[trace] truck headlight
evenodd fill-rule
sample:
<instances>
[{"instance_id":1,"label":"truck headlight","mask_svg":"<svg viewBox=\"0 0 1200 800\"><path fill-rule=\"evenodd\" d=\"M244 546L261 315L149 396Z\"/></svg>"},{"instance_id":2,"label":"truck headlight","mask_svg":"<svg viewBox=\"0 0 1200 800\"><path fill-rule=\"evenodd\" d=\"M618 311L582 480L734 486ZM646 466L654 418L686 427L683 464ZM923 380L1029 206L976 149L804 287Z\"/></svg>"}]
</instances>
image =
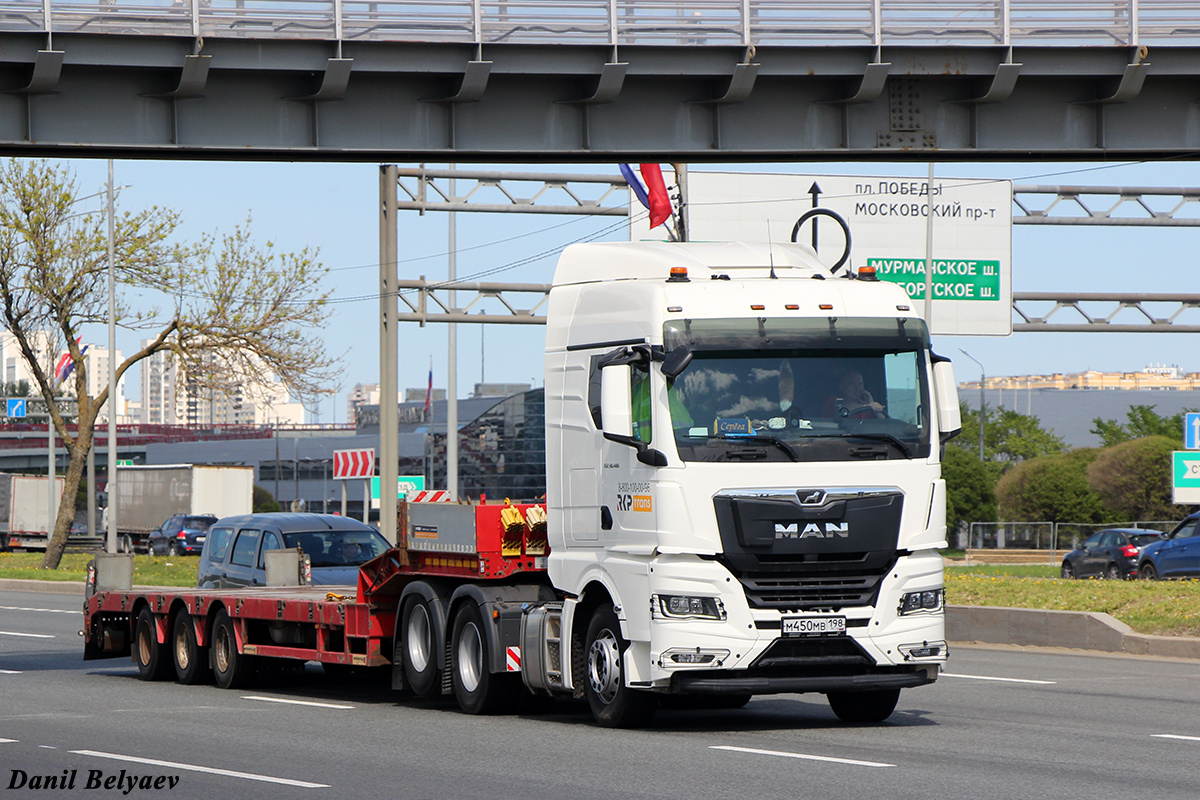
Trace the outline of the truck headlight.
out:
<instances>
[{"instance_id":1,"label":"truck headlight","mask_svg":"<svg viewBox=\"0 0 1200 800\"><path fill-rule=\"evenodd\" d=\"M927 590L907 593L902 595L898 610L898 616L904 616L915 613L936 611L942 608L944 597L944 589Z\"/></svg>"},{"instance_id":2,"label":"truck headlight","mask_svg":"<svg viewBox=\"0 0 1200 800\"><path fill-rule=\"evenodd\" d=\"M713 597L670 595L652 595L651 599L652 611L652 616L657 619L704 619L723 620L727 618L721 599Z\"/></svg>"}]
</instances>

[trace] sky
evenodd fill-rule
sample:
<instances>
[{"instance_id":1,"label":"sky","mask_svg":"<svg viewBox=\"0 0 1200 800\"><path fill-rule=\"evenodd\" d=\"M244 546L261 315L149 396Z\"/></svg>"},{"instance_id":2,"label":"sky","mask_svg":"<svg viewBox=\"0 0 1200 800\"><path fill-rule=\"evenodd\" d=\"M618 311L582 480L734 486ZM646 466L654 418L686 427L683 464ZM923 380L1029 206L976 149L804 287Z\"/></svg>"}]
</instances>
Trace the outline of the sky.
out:
<instances>
[{"instance_id":1,"label":"sky","mask_svg":"<svg viewBox=\"0 0 1200 800\"><path fill-rule=\"evenodd\" d=\"M314 248L326 269L334 312L323 334L327 357L341 365L342 380L318 406L310 422L346 423L346 394L356 385L378 382L378 164L348 164L118 160L114 172L122 209L135 210L158 204L182 214L181 236L227 231L249 219L254 237L284 251ZM1165 292L1200 293L1200 228L1043 226L1013 225L1013 287L1015 291ZM1200 371L1193 333L1056 333L1017 333L1007 337L934 337L934 349L954 359L958 380L978 380L979 367L960 351L968 351L993 376L1093 370L1131 371L1153 364L1178 365L1186 371ZM629 238L622 218L513 214L456 214L458 279L549 284L559 248L583 238L618 241ZM1200 162L1145 161L1102 163L1024 163L936 164L936 178L1000 178L1023 184L1200 187ZM521 325L459 325L458 330L458 395L467 397L479 381L542 385L543 327ZM400 278L446 278L449 244L446 212L400 212ZM399 387L425 387L432 362L434 386L446 387L447 325L405 323L400 330ZM865 175L926 178L927 164L862 163L744 164L693 165L694 170L795 173L802 176ZM461 169L617 174L617 165L553 165L493 164ZM76 174L82 196L101 190L107 179L106 161L75 159L66 162ZM128 355L145 334L118 332L118 348ZM108 341L101 326L86 336L101 345ZM135 400L139 385L131 374L125 393ZM1185 320L1200 324L1200 312L1188 311Z\"/></svg>"}]
</instances>

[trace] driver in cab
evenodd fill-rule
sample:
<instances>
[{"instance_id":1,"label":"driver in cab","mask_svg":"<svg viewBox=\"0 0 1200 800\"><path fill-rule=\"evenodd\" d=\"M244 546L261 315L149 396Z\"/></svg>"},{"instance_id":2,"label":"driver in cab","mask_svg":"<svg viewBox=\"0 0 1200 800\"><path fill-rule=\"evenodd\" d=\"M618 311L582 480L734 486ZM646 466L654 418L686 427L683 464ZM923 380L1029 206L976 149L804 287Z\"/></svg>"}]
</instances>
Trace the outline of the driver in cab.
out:
<instances>
[{"instance_id":1,"label":"driver in cab","mask_svg":"<svg viewBox=\"0 0 1200 800\"><path fill-rule=\"evenodd\" d=\"M836 399L835 406L838 415L855 419L886 418L884 406L875 400L871 394L865 387L862 375L856 370L850 370L843 374L839 382L839 395Z\"/></svg>"}]
</instances>

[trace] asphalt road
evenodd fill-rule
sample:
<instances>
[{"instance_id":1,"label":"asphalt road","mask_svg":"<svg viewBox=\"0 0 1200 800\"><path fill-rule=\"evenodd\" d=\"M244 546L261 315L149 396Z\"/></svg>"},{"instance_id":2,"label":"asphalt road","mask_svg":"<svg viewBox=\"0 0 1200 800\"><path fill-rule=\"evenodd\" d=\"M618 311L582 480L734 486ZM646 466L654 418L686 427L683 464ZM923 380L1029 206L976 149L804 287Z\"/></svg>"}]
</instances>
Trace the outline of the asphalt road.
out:
<instances>
[{"instance_id":1,"label":"asphalt road","mask_svg":"<svg viewBox=\"0 0 1200 800\"><path fill-rule=\"evenodd\" d=\"M0 591L0 800L23 797L317 798L583 798L1039 798L1196 798L1200 769L1200 662L1017 649L954 648L947 674L932 686L906 690L893 717L882 726L847 726L837 721L820 695L764 696L738 711L664 711L642 732L596 729L583 706L560 705L538 716L476 718L460 714L451 703L398 702L386 688L353 681L332 682L314 667L270 685L239 691L140 682L128 659L83 662L79 596ZM75 788L45 789L46 777L71 782Z\"/></svg>"}]
</instances>

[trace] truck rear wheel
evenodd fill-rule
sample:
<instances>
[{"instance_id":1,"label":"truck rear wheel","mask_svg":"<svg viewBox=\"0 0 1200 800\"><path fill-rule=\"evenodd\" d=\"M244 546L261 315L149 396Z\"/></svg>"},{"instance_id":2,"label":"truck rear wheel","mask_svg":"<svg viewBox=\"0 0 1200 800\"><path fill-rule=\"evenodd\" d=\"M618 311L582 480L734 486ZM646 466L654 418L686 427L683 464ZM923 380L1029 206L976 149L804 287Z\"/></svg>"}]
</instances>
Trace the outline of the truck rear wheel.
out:
<instances>
[{"instance_id":1,"label":"truck rear wheel","mask_svg":"<svg viewBox=\"0 0 1200 800\"><path fill-rule=\"evenodd\" d=\"M182 608L175 616L172 633L172 650L177 683L188 685L206 683L211 680L210 656L209 647L200 647L197 643L195 624L191 615L186 608Z\"/></svg>"},{"instance_id":2,"label":"truck rear wheel","mask_svg":"<svg viewBox=\"0 0 1200 800\"><path fill-rule=\"evenodd\" d=\"M407 601L402 613L400 630L405 678L408 685L417 697L428 697L440 692L441 673L436 664L437 645L434 641L434 626L431 612L424 600L414 597Z\"/></svg>"},{"instance_id":3,"label":"truck rear wheel","mask_svg":"<svg viewBox=\"0 0 1200 800\"><path fill-rule=\"evenodd\" d=\"M605 604L596 609L589 623L585 643L585 673L584 692L595 720L601 727L628 728L643 726L653 716L657 707L657 697L647 692L632 689L624 684L622 663L623 655L629 645L621 636L619 622L610 604Z\"/></svg>"},{"instance_id":4,"label":"truck rear wheel","mask_svg":"<svg viewBox=\"0 0 1200 800\"><path fill-rule=\"evenodd\" d=\"M893 713L900 695L900 689L886 689L881 690L854 692L830 692L827 696L831 709L844 723L876 723L884 721Z\"/></svg>"},{"instance_id":5,"label":"truck rear wheel","mask_svg":"<svg viewBox=\"0 0 1200 800\"><path fill-rule=\"evenodd\" d=\"M216 684L222 689L239 689L248 686L255 676L256 664L255 658L238 652L234 625L224 608L216 614L213 626L212 665Z\"/></svg>"},{"instance_id":6,"label":"truck rear wheel","mask_svg":"<svg viewBox=\"0 0 1200 800\"><path fill-rule=\"evenodd\" d=\"M140 680L153 681L165 680L170 676L172 664L171 655L168 645L158 643L155 617L148 606L144 606L138 615L135 626L133 657L138 667Z\"/></svg>"},{"instance_id":7,"label":"truck rear wheel","mask_svg":"<svg viewBox=\"0 0 1200 800\"><path fill-rule=\"evenodd\" d=\"M465 602L455 616L452 637L452 684L460 709L469 714L493 714L514 712L525 691L517 674L489 672L490 661L483 619L478 607L472 602Z\"/></svg>"}]
</instances>

